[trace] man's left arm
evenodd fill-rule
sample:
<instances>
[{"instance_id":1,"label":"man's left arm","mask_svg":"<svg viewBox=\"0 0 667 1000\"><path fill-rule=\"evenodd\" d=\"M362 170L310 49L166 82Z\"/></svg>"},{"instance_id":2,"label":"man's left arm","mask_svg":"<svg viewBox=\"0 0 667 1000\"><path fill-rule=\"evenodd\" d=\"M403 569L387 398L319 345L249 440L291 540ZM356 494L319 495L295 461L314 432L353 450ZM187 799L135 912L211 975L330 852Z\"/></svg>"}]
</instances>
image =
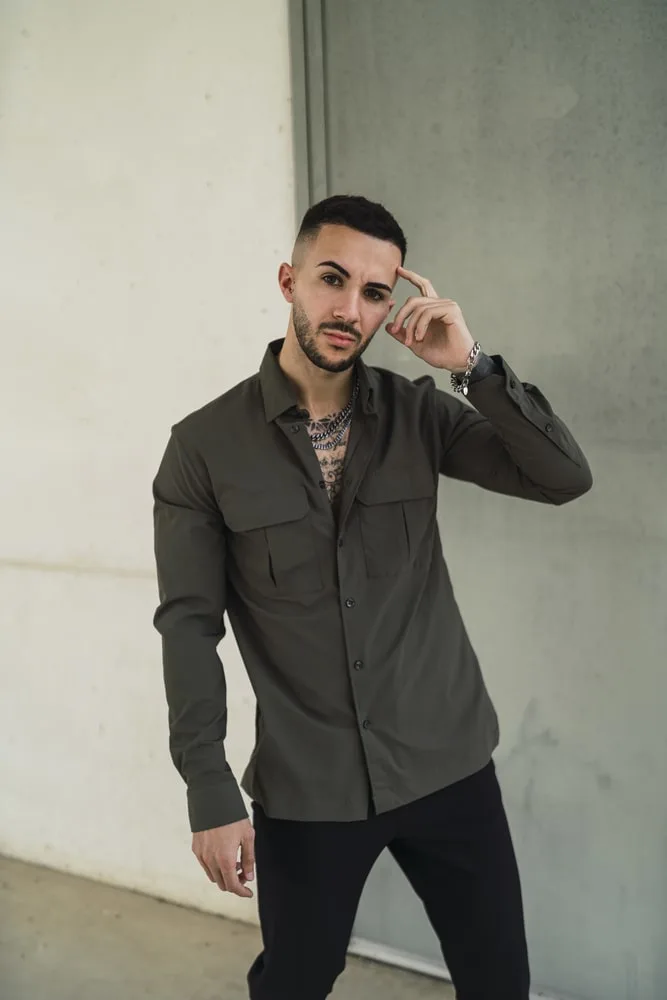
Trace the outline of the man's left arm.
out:
<instances>
[{"instance_id":1,"label":"man's left arm","mask_svg":"<svg viewBox=\"0 0 667 1000\"><path fill-rule=\"evenodd\" d=\"M474 483L492 491L553 504L563 504L586 493L592 487L592 475L586 459L571 433L544 396L533 384L522 383L502 357L481 355L470 377L467 397L474 407L468 406L455 396L436 389L436 402L441 443L440 472L446 476Z\"/></svg>"},{"instance_id":2,"label":"man's left arm","mask_svg":"<svg viewBox=\"0 0 667 1000\"><path fill-rule=\"evenodd\" d=\"M464 391L474 408L468 406L457 397L435 389L440 442L440 473L474 483L496 492L554 504L563 504L586 493L592 487L592 477L587 461L572 435L537 387L520 381L501 356L488 357L480 353L479 344L474 341L458 304L453 300L440 298L429 279L399 266L397 274L417 287L422 295L409 297L386 328L389 334L427 364L452 373L454 386Z\"/></svg>"}]
</instances>

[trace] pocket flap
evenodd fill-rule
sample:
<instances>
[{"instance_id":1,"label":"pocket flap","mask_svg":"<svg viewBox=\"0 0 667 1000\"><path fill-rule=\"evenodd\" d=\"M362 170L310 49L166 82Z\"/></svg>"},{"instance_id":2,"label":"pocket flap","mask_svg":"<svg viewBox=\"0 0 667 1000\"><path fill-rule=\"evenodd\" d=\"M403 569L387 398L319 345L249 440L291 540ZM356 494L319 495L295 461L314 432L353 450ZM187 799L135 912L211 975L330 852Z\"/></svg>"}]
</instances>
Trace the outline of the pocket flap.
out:
<instances>
[{"instance_id":1,"label":"pocket flap","mask_svg":"<svg viewBox=\"0 0 667 1000\"><path fill-rule=\"evenodd\" d=\"M223 512L225 522L232 532L244 532L299 520L308 513L308 499L304 489L285 492L263 492L259 493L239 492L224 502Z\"/></svg>"},{"instance_id":2,"label":"pocket flap","mask_svg":"<svg viewBox=\"0 0 667 1000\"><path fill-rule=\"evenodd\" d=\"M358 489L357 498L362 505L370 505L433 498L436 492L436 485L435 478L428 472L421 472L409 477L403 468L399 474L389 475L385 470L381 473L371 473Z\"/></svg>"}]
</instances>

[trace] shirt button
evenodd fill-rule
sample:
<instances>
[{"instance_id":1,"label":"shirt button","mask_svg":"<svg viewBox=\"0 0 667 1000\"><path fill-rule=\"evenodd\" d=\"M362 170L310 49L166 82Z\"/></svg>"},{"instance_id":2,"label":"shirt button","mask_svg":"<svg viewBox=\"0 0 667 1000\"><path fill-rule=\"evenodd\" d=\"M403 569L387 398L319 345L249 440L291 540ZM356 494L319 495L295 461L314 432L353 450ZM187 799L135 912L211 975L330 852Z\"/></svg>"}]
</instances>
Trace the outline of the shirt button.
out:
<instances>
[{"instance_id":1,"label":"shirt button","mask_svg":"<svg viewBox=\"0 0 667 1000\"><path fill-rule=\"evenodd\" d=\"M362 725L364 729L369 729L371 724L369 720L368 719L364 719Z\"/></svg>"},{"instance_id":2,"label":"shirt button","mask_svg":"<svg viewBox=\"0 0 667 1000\"><path fill-rule=\"evenodd\" d=\"M509 383L509 387L512 389L515 389L516 385L515 381L514 379L510 379Z\"/></svg>"},{"instance_id":3,"label":"shirt button","mask_svg":"<svg viewBox=\"0 0 667 1000\"><path fill-rule=\"evenodd\" d=\"M291 427L291 431L293 434L298 433L300 429L300 425L294 423Z\"/></svg>"},{"instance_id":4,"label":"shirt button","mask_svg":"<svg viewBox=\"0 0 667 1000\"><path fill-rule=\"evenodd\" d=\"M345 606L348 608L354 608L356 604L355 600L348 598L345 602Z\"/></svg>"},{"instance_id":5,"label":"shirt button","mask_svg":"<svg viewBox=\"0 0 667 1000\"><path fill-rule=\"evenodd\" d=\"M325 481L321 480L319 483L319 487L322 489L326 489L326 485Z\"/></svg>"},{"instance_id":6,"label":"shirt button","mask_svg":"<svg viewBox=\"0 0 667 1000\"><path fill-rule=\"evenodd\" d=\"M553 424L551 423L547 423L545 427L546 432L550 433L553 429Z\"/></svg>"},{"instance_id":7,"label":"shirt button","mask_svg":"<svg viewBox=\"0 0 667 1000\"><path fill-rule=\"evenodd\" d=\"M355 670L359 670L363 669L364 665L363 661L359 660L355 660L353 665Z\"/></svg>"},{"instance_id":8,"label":"shirt button","mask_svg":"<svg viewBox=\"0 0 667 1000\"><path fill-rule=\"evenodd\" d=\"M341 536L338 541L338 546L339 548L343 547L343 539Z\"/></svg>"}]
</instances>

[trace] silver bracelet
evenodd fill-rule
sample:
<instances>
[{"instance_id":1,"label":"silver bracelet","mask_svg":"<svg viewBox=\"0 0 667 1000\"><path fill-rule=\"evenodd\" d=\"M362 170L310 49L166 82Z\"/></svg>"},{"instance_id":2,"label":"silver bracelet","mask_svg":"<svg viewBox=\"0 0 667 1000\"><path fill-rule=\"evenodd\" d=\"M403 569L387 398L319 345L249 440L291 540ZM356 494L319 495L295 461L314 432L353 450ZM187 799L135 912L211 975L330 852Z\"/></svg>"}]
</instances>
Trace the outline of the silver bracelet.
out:
<instances>
[{"instance_id":1,"label":"silver bracelet","mask_svg":"<svg viewBox=\"0 0 667 1000\"><path fill-rule=\"evenodd\" d=\"M481 344L476 340L468 357L465 371L461 375L451 372L451 384L452 388L455 393L461 393L466 397L468 393L468 387L470 376L476 363L481 350Z\"/></svg>"}]
</instances>

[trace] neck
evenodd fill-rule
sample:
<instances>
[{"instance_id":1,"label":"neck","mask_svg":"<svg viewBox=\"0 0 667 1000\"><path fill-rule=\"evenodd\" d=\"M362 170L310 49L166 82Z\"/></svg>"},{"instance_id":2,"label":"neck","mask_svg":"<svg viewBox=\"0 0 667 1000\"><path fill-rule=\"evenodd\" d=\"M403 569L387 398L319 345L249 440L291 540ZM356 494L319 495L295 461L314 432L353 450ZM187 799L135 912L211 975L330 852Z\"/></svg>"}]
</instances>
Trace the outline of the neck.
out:
<instances>
[{"instance_id":1,"label":"neck","mask_svg":"<svg viewBox=\"0 0 667 1000\"><path fill-rule=\"evenodd\" d=\"M342 372L330 372L319 368L311 362L299 346L295 335L288 335L278 356L279 365L294 386L297 392L299 406L307 410L312 421L320 420L340 410L347 405L352 389L354 374L354 367Z\"/></svg>"}]
</instances>

